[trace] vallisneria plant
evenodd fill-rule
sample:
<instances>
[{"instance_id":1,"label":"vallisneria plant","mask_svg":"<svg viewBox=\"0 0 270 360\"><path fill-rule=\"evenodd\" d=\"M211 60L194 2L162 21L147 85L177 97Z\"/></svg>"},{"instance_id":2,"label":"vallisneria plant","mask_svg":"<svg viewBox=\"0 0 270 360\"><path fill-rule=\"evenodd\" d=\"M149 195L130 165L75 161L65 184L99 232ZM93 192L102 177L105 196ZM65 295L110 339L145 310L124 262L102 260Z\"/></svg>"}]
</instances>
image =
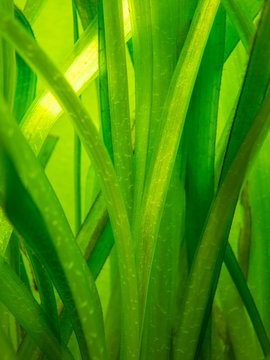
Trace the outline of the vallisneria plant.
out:
<instances>
[{"instance_id":1,"label":"vallisneria plant","mask_svg":"<svg viewBox=\"0 0 270 360\"><path fill-rule=\"evenodd\" d=\"M270 126L270 0L10 0L0 0L0 360L80 359L87 360L251 360L270 359L270 139L268 134Z\"/></svg>"}]
</instances>

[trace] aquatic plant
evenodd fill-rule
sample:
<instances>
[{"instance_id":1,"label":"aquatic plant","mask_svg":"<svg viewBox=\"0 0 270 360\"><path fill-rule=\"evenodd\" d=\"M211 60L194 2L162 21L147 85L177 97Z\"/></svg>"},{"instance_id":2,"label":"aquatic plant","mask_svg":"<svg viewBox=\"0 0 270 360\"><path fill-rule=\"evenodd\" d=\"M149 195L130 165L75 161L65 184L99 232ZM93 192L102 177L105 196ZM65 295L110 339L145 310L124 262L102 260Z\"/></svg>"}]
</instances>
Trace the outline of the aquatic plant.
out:
<instances>
[{"instance_id":1,"label":"aquatic plant","mask_svg":"<svg viewBox=\"0 0 270 360\"><path fill-rule=\"evenodd\" d=\"M270 161L269 157L270 93L270 0L158 0L78 0L57 2L41 0L14 1L2 0L0 4L0 257L0 359L120 359L124 360L263 359L269 358L270 306L269 269Z\"/></svg>"}]
</instances>

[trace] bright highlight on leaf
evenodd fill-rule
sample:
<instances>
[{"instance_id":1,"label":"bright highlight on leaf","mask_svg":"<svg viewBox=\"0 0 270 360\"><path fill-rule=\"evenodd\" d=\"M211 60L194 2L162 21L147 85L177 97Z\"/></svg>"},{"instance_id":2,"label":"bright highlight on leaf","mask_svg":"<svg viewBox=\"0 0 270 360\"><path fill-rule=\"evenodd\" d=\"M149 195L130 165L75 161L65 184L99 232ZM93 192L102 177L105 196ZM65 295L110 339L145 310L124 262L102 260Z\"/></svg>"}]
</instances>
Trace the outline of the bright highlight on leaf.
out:
<instances>
[{"instance_id":1,"label":"bright highlight on leaf","mask_svg":"<svg viewBox=\"0 0 270 360\"><path fill-rule=\"evenodd\" d=\"M270 206L269 186L270 68L270 0L193 0L66 0L62 2L22 0L3 0L0 5L0 325L0 358L7 360L24 359L173 360L215 359L232 360L257 360L270 358L269 226ZM56 66L54 56L55 43L65 53L68 42L71 50ZM53 24L51 18L59 18L58 24Z\"/></svg>"}]
</instances>

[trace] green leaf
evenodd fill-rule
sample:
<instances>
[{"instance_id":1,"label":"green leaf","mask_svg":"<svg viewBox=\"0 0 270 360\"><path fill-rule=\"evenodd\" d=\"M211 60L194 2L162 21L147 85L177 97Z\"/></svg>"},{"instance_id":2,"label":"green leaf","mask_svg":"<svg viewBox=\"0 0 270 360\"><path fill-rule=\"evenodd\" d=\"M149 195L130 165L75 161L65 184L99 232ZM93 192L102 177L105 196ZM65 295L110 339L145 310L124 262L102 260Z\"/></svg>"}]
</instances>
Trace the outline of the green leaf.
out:
<instances>
[{"instance_id":1,"label":"green leaf","mask_svg":"<svg viewBox=\"0 0 270 360\"><path fill-rule=\"evenodd\" d=\"M35 275L35 280L38 285L38 289L41 300L41 304L43 309L47 315L52 328L54 331L56 336L59 337L59 329L57 309L54 291L52 285L51 281L47 272L41 264L36 256L26 244L25 245L27 250L29 258L30 258ZM11 265L15 262L14 266L19 268L15 271L30 290L30 286L25 267L23 262L22 255L19 250L19 240L13 231L10 241L9 245L13 253L10 260ZM45 168L50 157L58 140L59 139L52 136L49 136L46 140L42 147L41 151L38 158L43 168ZM16 264L14 255L18 257L17 264ZM13 252L16 250L17 254Z\"/></svg>"},{"instance_id":2,"label":"green leaf","mask_svg":"<svg viewBox=\"0 0 270 360\"><path fill-rule=\"evenodd\" d=\"M74 0L78 12L80 16L81 21L84 28L86 28L91 22L96 14L97 14L98 0Z\"/></svg>"},{"instance_id":3,"label":"green leaf","mask_svg":"<svg viewBox=\"0 0 270 360\"><path fill-rule=\"evenodd\" d=\"M103 197L99 192L85 219L77 236L77 242L86 260L94 278L96 280L110 252L113 245L113 238L110 236L104 236L106 232L105 228L108 223L108 215ZM65 308L61 314L61 335L65 342L69 339L72 333L72 328L70 324L67 312ZM111 229L108 230L111 234Z\"/></svg>"},{"instance_id":4,"label":"green leaf","mask_svg":"<svg viewBox=\"0 0 270 360\"><path fill-rule=\"evenodd\" d=\"M37 77L29 67L17 53L16 55L16 84L14 97L14 101L13 112L14 116L19 123L30 105L32 103L35 96L36 89ZM22 280L24 275L24 281L29 285L28 278L25 269L22 257L20 253L19 245L19 241L16 235L13 233L10 239L9 247L10 251L10 262L12 266ZM15 17L26 29L34 38L33 32L30 25L21 11L15 6ZM17 337L19 341L24 335L21 330L17 325Z\"/></svg>"},{"instance_id":5,"label":"green leaf","mask_svg":"<svg viewBox=\"0 0 270 360\"><path fill-rule=\"evenodd\" d=\"M133 48L133 42L131 37L126 43L130 58L133 65L134 65L134 61Z\"/></svg>"},{"instance_id":6,"label":"green leaf","mask_svg":"<svg viewBox=\"0 0 270 360\"><path fill-rule=\"evenodd\" d=\"M20 278L31 293L31 289L28 277L24 263L23 257L21 252L20 251L20 240L18 236L13 232L10 239L9 246L7 252L9 255L9 263L11 267Z\"/></svg>"},{"instance_id":7,"label":"green leaf","mask_svg":"<svg viewBox=\"0 0 270 360\"><path fill-rule=\"evenodd\" d=\"M253 39L256 31L255 26L252 21L253 20L249 13L247 9L246 4L244 6L241 1L237 0L222 0L222 4L231 20L238 33L241 40L244 46L248 52L251 50L252 44Z\"/></svg>"},{"instance_id":8,"label":"green leaf","mask_svg":"<svg viewBox=\"0 0 270 360\"><path fill-rule=\"evenodd\" d=\"M74 207L75 229L76 234L80 228L81 222L81 214L82 210L81 197L82 199L81 192L81 143L79 137L74 130L74 201L75 205ZM77 12L74 0L72 1L73 17L73 33L74 43L78 42L79 36L79 29Z\"/></svg>"},{"instance_id":9,"label":"green leaf","mask_svg":"<svg viewBox=\"0 0 270 360\"><path fill-rule=\"evenodd\" d=\"M15 234L14 230L11 236L8 248L6 252L6 257L10 266L14 272L15 272L25 285L29 291L31 293L32 293L29 281L28 275L27 275L23 260L22 254L20 251L20 242L19 237ZM15 328L15 338L16 344L19 344L22 340L25 335L25 331L23 329L18 323L15 319L15 322L12 323ZM8 325L10 332L12 328L12 325Z\"/></svg>"},{"instance_id":10,"label":"green leaf","mask_svg":"<svg viewBox=\"0 0 270 360\"><path fill-rule=\"evenodd\" d=\"M198 340L201 325L211 288L212 279L214 274L219 272L221 265L222 253L225 249L228 229L236 204L239 193L249 165L255 155L258 148L266 136L269 126L270 97L268 93L264 100L259 112L255 118L249 117L249 129L243 124L245 134L242 138L242 142L234 154L227 172L221 184L218 192L213 202L203 235L201 245L198 250L190 275L184 299L182 311L182 318L179 327L179 333L175 341L175 353L178 354L177 358L181 358L185 353L185 359L193 359L193 347ZM270 52L270 47L268 46L270 13L269 2L267 2L263 14L250 60L250 64L254 64L256 58L257 66L261 67L260 55L262 59L262 64L267 63L265 53ZM248 72L260 71L249 65L246 80L241 94L252 93L252 89L257 89L257 81L262 81L262 79L255 79L253 84L248 81L251 77ZM253 107L257 110L258 104L246 102L245 107L251 107L250 111L255 115ZM266 74L270 71L270 58L268 54L268 64L264 69ZM237 118L241 112L237 111L235 123L240 125ZM240 99L239 104L244 107L244 101Z\"/></svg>"},{"instance_id":11,"label":"green leaf","mask_svg":"<svg viewBox=\"0 0 270 360\"><path fill-rule=\"evenodd\" d=\"M182 359L183 353L186 359L193 359L194 344L196 344L199 334L202 319L208 299L211 286L213 273L217 272L216 261L223 246L224 252L224 239L227 239L226 234L227 228L236 204L237 199L247 168L257 149L267 132L269 127L270 96L267 96L261 110L238 153L212 205L211 210L203 236L201 243L194 261L185 295L185 299L183 305L181 322L179 325L179 333L175 341L175 347L176 359Z\"/></svg>"},{"instance_id":12,"label":"green leaf","mask_svg":"<svg viewBox=\"0 0 270 360\"><path fill-rule=\"evenodd\" d=\"M226 61L230 55L237 45L240 39L236 29L235 28L231 21L229 17L227 17L226 35L225 56L224 60ZM249 15L248 18L254 20L262 8L264 0L250 0L245 2L246 11Z\"/></svg>"},{"instance_id":13,"label":"green leaf","mask_svg":"<svg viewBox=\"0 0 270 360\"><path fill-rule=\"evenodd\" d=\"M128 85L126 61L126 51L124 39L123 15L122 1L118 0L114 2L110 0L103 0L104 27L105 33L105 42L108 78L108 85L110 112L112 141L113 147L113 156L115 169L119 183L125 202L129 218L130 220L133 207L134 176L133 171L133 154L131 138L130 116L129 103Z\"/></svg>"},{"instance_id":14,"label":"green leaf","mask_svg":"<svg viewBox=\"0 0 270 360\"><path fill-rule=\"evenodd\" d=\"M214 0L199 1L199 3L189 32L176 67L163 113L163 128L156 142L156 146L147 182L140 220L140 228L136 236L139 241L138 250L138 261L140 292L140 296L145 297L148 280L157 234L164 204L180 140L189 103L196 78L203 53L219 4L219 2Z\"/></svg>"},{"instance_id":15,"label":"green leaf","mask_svg":"<svg viewBox=\"0 0 270 360\"><path fill-rule=\"evenodd\" d=\"M230 278L227 269L223 269L220 276L218 292L221 306L228 329L228 333L233 351L238 357L246 360L261 359L262 357L262 352L258 343L248 315L246 312L240 297L235 286Z\"/></svg>"},{"instance_id":16,"label":"green leaf","mask_svg":"<svg viewBox=\"0 0 270 360\"><path fill-rule=\"evenodd\" d=\"M95 279L96 278L97 278L111 251L114 244L114 240L112 236L111 235L111 229L108 223L106 225L108 226L104 227L104 230L100 236L90 256L88 261L88 265Z\"/></svg>"},{"instance_id":17,"label":"green leaf","mask_svg":"<svg viewBox=\"0 0 270 360\"><path fill-rule=\"evenodd\" d=\"M175 316L177 296L176 291L176 285L178 281L179 271L179 260L180 246L182 241L184 225L185 205L185 199L184 184L180 181L179 172L180 156L176 162L162 217L150 275L148 290L145 309L143 317L141 348L141 359L169 359L171 355L171 342L172 326Z\"/></svg>"},{"instance_id":18,"label":"green leaf","mask_svg":"<svg viewBox=\"0 0 270 360\"><path fill-rule=\"evenodd\" d=\"M103 0L100 0L98 8L98 53L99 83L99 97L100 115L103 139L105 145L112 161L114 163L114 158L111 123L110 106L108 76L108 63L106 46L105 27L104 21ZM110 221L106 221L107 213L103 199L98 195L94 205L96 208L99 202L104 209L103 213L101 209L102 217L105 221L102 228L102 232L100 232L98 241L94 244L91 240L91 250L91 256L87 258L89 267L94 277L97 277L109 254L114 242ZM93 191L96 186L96 175L94 174L92 178L92 183L91 187ZM110 349L106 340L108 350L108 354L110 358ZM99 224L100 220L96 223ZM99 214L98 217L100 219Z\"/></svg>"},{"instance_id":19,"label":"green leaf","mask_svg":"<svg viewBox=\"0 0 270 360\"><path fill-rule=\"evenodd\" d=\"M98 57L99 79L99 85L100 107L100 114L103 138L104 139L104 143L107 149L111 159L113 162L113 149L111 129L110 105L109 100L108 77L107 60L105 41L104 15L103 10L103 2L104 1L100 0L99 4L98 19Z\"/></svg>"},{"instance_id":20,"label":"green leaf","mask_svg":"<svg viewBox=\"0 0 270 360\"><path fill-rule=\"evenodd\" d=\"M5 333L1 326L0 329L0 346L3 358L3 360L15 360L16 358L16 354L10 341L8 337Z\"/></svg>"},{"instance_id":21,"label":"green leaf","mask_svg":"<svg viewBox=\"0 0 270 360\"><path fill-rule=\"evenodd\" d=\"M268 88L270 76L269 47L267 49L267 36L269 36L266 26L263 34L263 30L260 38L256 41L248 67L247 76L246 74L243 90L241 94L231 132L230 139L223 165L223 172L221 176L221 182L224 177L227 169L243 139L260 107ZM225 262L244 302L249 313L261 345L265 354L269 353L269 341L254 302L248 290L236 260L232 258L232 250L228 248L225 255Z\"/></svg>"},{"instance_id":22,"label":"green leaf","mask_svg":"<svg viewBox=\"0 0 270 360\"><path fill-rule=\"evenodd\" d=\"M132 243L128 217L121 191L119 187L111 160L89 115L76 96L74 91L69 84L40 48L24 30L4 12L0 12L1 19L0 30L5 37L14 44L19 52L44 79L54 93L58 100L68 113L72 121L97 172L110 217L119 258L119 268L121 276L122 294L122 301L125 316L123 316L123 331L128 339L126 342L127 347L126 351L131 354L136 354L138 351L138 309L137 286L134 255L132 251ZM78 268L83 268L83 262L77 264ZM74 280L72 286L77 287L78 283ZM135 324L130 332L130 323ZM90 337L92 333L85 332ZM68 270L72 276L72 271ZM83 325L87 326L88 322Z\"/></svg>"},{"instance_id":23,"label":"green leaf","mask_svg":"<svg viewBox=\"0 0 270 360\"><path fill-rule=\"evenodd\" d=\"M107 236L104 241L102 234L108 221L108 215L103 197L100 192L95 200L86 217L77 236L77 242L86 260L95 280L96 280L111 250L113 243L111 242L112 238ZM61 312L60 322L61 332L61 337L64 342L67 343L72 333L72 326L69 319L69 315L67 310L65 307ZM27 337L20 348L21 359L30 358L29 354L33 354L37 348L32 344Z\"/></svg>"},{"instance_id":24,"label":"green leaf","mask_svg":"<svg viewBox=\"0 0 270 360\"><path fill-rule=\"evenodd\" d=\"M60 295L63 302L67 308L83 355L87 358L89 353L103 358L105 349L104 336L102 325L102 316L98 297L93 279L87 268L57 199L39 163L28 146L15 121L9 115L2 103L0 109L1 118L0 131L1 145L15 166L23 182L14 175L4 179L6 191L3 195L7 197L5 205L5 210L14 225L37 255L39 259L46 267ZM86 305L91 311L86 313L84 309ZM26 185L31 193L31 197L25 187ZM28 212L31 216L25 216ZM84 320L87 315L88 321Z\"/></svg>"},{"instance_id":25,"label":"green leaf","mask_svg":"<svg viewBox=\"0 0 270 360\"><path fill-rule=\"evenodd\" d=\"M0 235L1 233L0 240L1 238L0 247L0 254L4 254L6 250L10 237L12 233L12 226L6 217L4 213L2 208L0 206Z\"/></svg>"},{"instance_id":26,"label":"green leaf","mask_svg":"<svg viewBox=\"0 0 270 360\"><path fill-rule=\"evenodd\" d=\"M108 216L104 199L101 193L99 192L86 217L78 233L77 238L77 242L86 260L89 260L99 238L103 231L108 220Z\"/></svg>"},{"instance_id":27,"label":"green leaf","mask_svg":"<svg viewBox=\"0 0 270 360\"><path fill-rule=\"evenodd\" d=\"M132 0L129 3L132 28L132 52L134 61L135 81L135 119L136 123L135 140L135 166L134 189L134 204L133 221L136 221L141 205L144 187L146 172L149 134L150 130L150 124L152 96L153 56L151 22L151 15L150 0L144 0L136 1Z\"/></svg>"},{"instance_id":28,"label":"green leaf","mask_svg":"<svg viewBox=\"0 0 270 360\"><path fill-rule=\"evenodd\" d=\"M187 251L189 270L190 270L196 249L199 245L200 236L214 195L216 134L218 115L219 100L223 68L223 64L225 41L225 13L222 7L220 7L215 19L202 60L190 103L186 121L186 146L187 158L186 181L186 207L185 230L185 239ZM200 333L200 339L198 344L197 353L208 351L207 347L211 347L211 330L212 323L208 323L211 310L211 305ZM206 358L211 355L205 354Z\"/></svg>"},{"instance_id":29,"label":"green leaf","mask_svg":"<svg viewBox=\"0 0 270 360\"><path fill-rule=\"evenodd\" d=\"M16 64L17 68L16 81L16 85L14 98L14 102L13 113L19 124L27 110L33 101L35 97L36 92L37 76L18 54L16 54ZM15 6L15 18L19 20L21 24L25 27L30 34L34 37L34 35L31 27L27 20L21 11Z\"/></svg>"},{"instance_id":30,"label":"green leaf","mask_svg":"<svg viewBox=\"0 0 270 360\"><path fill-rule=\"evenodd\" d=\"M72 359L72 356L68 350L64 345L61 345L51 330L45 314L40 307L29 293L22 282L10 268L1 256L0 261L0 299L6 306L19 322L31 336L41 349L47 355L49 359Z\"/></svg>"},{"instance_id":31,"label":"green leaf","mask_svg":"<svg viewBox=\"0 0 270 360\"><path fill-rule=\"evenodd\" d=\"M53 126L60 115L62 111L61 108L51 94L52 93L47 92L37 99L26 114L22 122L22 130L30 145L35 153L38 154L42 145L46 139L52 126ZM97 45L97 39L95 36L97 32L96 23L95 19L92 24L82 37L72 52L67 58L66 73L68 78L72 79L72 85L76 88L83 86L87 80L92 80L95 75L96 77L97 65L97 52L93 51ZM5 252L12 230L12 229L0 207L0 241L1 255ZM92 43L92 47L88 45Z\"/></svg>"},{"instance_id":32,"label":"green leaf","mask_svg":"<svg viewBox=\"0 0 270 360\"><path fill-rule=\"evenodd\" d=\"M233 220L228 239L228 243L224 260L225 265L222 267L217 288L215 297L215 305L219 306L227 325L227 330L232 350L237 356L249 359L262 358L263 354L260 344L253 329L257 331L258 327L256 328L253 315L256 314L260 320L254 301L247 306L245 301L248 297L243 296L243 289L249 293L249 297L251 297L247 284L237 260L234 254L240 246L240 238L244 235L243 231L248 232L248 225L243 217L245 209L242 202L247 192L247 185L245 184L242 191L235 211ZM244 309L246 305L248 312ZM248 247L248 240L245 245ZM241 258L238 256L240 264ZM229 276L228 269L231 271ZM249 312L251 308L253 312ZM241 278L239 278L239 272Z\"/></svg>"},{"instance_id":33,"label":"green leaf","mask_svg":"<svg viewBox=\"0 0 270 360\"><path fill-rule=\"evenodd\" d=\"M100 187L98 178L92 165L91 163L88 169L86 179L86 183L85 188L86 186L85 195L85 205L84 209L85 215L86 216L94 203L100 191Z\"/></svg>"},{"instance_id":34,"label":"green leaf","mask_svg":"<svg viewBox=\"0 0 270 360\"><path fill-rule=\"evenodd\" d=\"M9 105L9 108L12 109L13 105L14 98L15 82L15 71L16 67L15 58L15 54L14 50L10 44L6 40L1 37L0 40L0 95L3 96ZM13 0L3 0L0 4L0 11L5 11L12 17L14 16L13 11Z\"/></svg>"},{"instance_id":35,"label":"green leaf","mask_svg":"<svg viewBox=\"0 0 270 360\"><path fill-rule=\"evenodd\" d=\"M25 244L27 251L29 257L35 274L35 278L40 297L41 305L48 318L49 323L51 328L54 332L55 336L60 339L60 334L58 318L57 307L53 286L49 276L46 270L39 260L35 253Z\"/></svg>"},{"instance_id":36,"label":"green leaf","mask_svg":"<svg viewBox=\"0 0 270 360\"><path fill-rule=\"evenodd\" d=\"M263 350L264 354L270 353L270 343L263 323L260 314L264 315L263 312L259 312L256 304L250 292L245 280L243 273L239 270L239 266L232 250L231 247L227 246L225 258L225 263L228 270L240 296L245 305L251 321L253 325L256 332L257 337L260 343ZM267 321L267 317L263 316L264 321Z\"/></svg>"},{"instance_id":37,"label":"green leaf","mask_svg":"<svg viewBox=\"0 0 270 360\"><path fill-rule=\"evenodd\" d=\"M27 0L24 7L23 12L25 16L31 25L33 25L34 24L47 0Z\"/></svg>"},{"instance_id":38,"label":"green leaf","mask_svg":"<svg viewBox=\"0 0 270 360\"><path fill-rule=\"evenodd\" d=\"M175 1L173 0L167 1L150 1L151 19L153 63L152 66L152 97L151 120L149 139L148 162L150 163L154 147L155 147L159 132L163 124L164 118L162 115L164 105L177 60L176 28L177 14L174 7ZM151 48L147 52L149 57L149 51Z\"/></svg>"},{"instance_id":39,"label":"green leaf","mask_svg":"<svg viewBox=\"0 0 270 360\"><path fill-rule=\"evenodd\" d=\"M63 71L74 89L80 94L92 80L94 80L97 75L98 67L98 56L97 19L95 17L87 29L82 35L72 51L67 57ZM51 128L62 113L62 109L54 98L50 92L46 92L40 96L29 110L25 117L22 125L22 129L24 133L35 153L38 153L42 144L46 138ZM130 25L127 6L126 2L124 2L124 21L126 40L130 39ZM42 128L39 127L42 122Z\"/></svg>"},{"instance_id":40,"label":"green leaf","mask_svg":"<svg viewBox=\"0 0 270 360\"><path fill-rule=\"evenodd\" d=\"M216 17L204 54L192 96L187 117L187 169L186 180L187 202L186 227L186 238L189 266L190 267L198 244L203 227L214 193L215 156L216 136L220 88L223 69L223 64L225 37L225 15L224 10L220 8Z\"/></svg>"},{"instance_id":41,"label":"green leaf","mask_svg":"<svg viewBox=\"0 0 270 360\"><path fill-rule=\"evenodd\" d=\"M232 127L224 161L221 177L221 183L228 169L234 158L257 114L261 106L267 90L270 76L270 50L266 38L268 35L268 29L266 27L261 27L261 36L257 37L253 48L246 75L243 88L241 93Z\"/></svg>"},{"instance_id":42,"label":"green leaf","mask_svg":"<svg viewBox=\"0 0 270 360\"><path fill-rule=\"evenodd\" d=\"M44 143L41 148L38 158L42 167L45 168L56 146L59 139L57 137L50 135L46 138L46 139Z\"/></svg>"},{"instance_id":43,"label":"green leaf","mask_svg":"<svg viewBox=\"0 0 270 360\"><path fill-rule=\"evenodd\" d=\"M251 232L251 248L249 274L249 285L261 315L264 321L268 333L269 335L270 328L268 300L270 295L269 279L270 275L268 264L269 260L269 246L268 235L270 230L268 221L270 208L269 207L270 202L269 183L270 171L269 154L270 144L268 136L253 166L248 178L249 192L249 200L251 208L252 219Z\"/></svg>"}]
</instances>

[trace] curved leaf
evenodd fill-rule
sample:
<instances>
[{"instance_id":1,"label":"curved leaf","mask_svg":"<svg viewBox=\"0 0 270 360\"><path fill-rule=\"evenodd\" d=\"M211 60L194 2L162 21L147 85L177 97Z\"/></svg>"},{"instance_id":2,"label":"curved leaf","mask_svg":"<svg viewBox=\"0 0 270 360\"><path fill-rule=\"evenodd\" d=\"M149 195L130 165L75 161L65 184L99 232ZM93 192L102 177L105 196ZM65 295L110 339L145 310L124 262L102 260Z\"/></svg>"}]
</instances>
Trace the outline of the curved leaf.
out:
<instances>
[{"instance_id":1,"label":"curved leaf","mask_svg":"<svg viewBox=\"0 0 270 360\"><path fill-rule=\"evenodd\" d=\"M31 336L37 344L48 357L50 359L67 359L71 360L72 356L65 346L60 344L50 328L45 314L30 294L24 285L16 275L9 267L2 257L0 257L0 299L7 307L19 322Z\"/></svg>"},{"instance_id":2,"label":"curved leaf","mask_svg":"<svg viewBox=\"0 0 270 360\"><path fill-rule=\"evenodd\" d=\"M185 295L182 311L182 318L179 327L179 332L175 340L175 347L176 359L193 359L193 349L199 337L200 328L211 287L213 273L217 272L216 263L219 255L222 248L224 252L224 239L227 239L226 235L228 224L233 214L239 192L249 164L267 132L269 127L270 95L265 100L261 110L256 119L243 144L238 152L222 185L213 203L201 243L194 262L189 279Z\"/></svg>"},{"instance_id":3,"label":"curved leaf","mask_svg":"<svg viewBox=\"0 0 270 360\"><path fill-rule=\"evenodd\" d=\"M3 35L16 46L16 48L38 73L43 76L50 88L54 93L58 100L67 111L76 129L95 168L99 178L102 190L108 209L114 234L118 255L121 260L119 263L119 268L121 276L122 294L123 314L124 330L125 335L129 340L126 341L127 349L127 353L134 354L138 353L138 343L139 339L138 332L138 308L137 285L134 255L132 251L132 243L128 217L122 194L117 181L113 166L105 147L89 115L77 97L74 91L67 81L49 59L46 55L21 26L11 19L5 12L1 12L0 15L2 20L0 24L0 30ZM83 268L83 263L77 264L78 268ZM130 332L130 323L134 323L134 326ZM91 333L84 332L84 334L91 337ZM102 345L99 351L102 351L103 347ZM78 285L74 283L74 288ZM83 325L87 326L87 322Z\"/></svg>"},{"instance_id":4,"label":"curved leaf","mask_svg":"<svg viewBox=\"0 0 270 360\"><path fill-rule=\"evenodd\" d=\"M198 250L189 279L183 304L182 317L178 335L176 341L175 350L180 359L185 353L185 359L193 359L192 344L197 342L202 321L210 292L213 275L216 271L218 273L221 266L222 252L225 251L228 228L232 219L238 196L249 165L267 133L269 125L270 96L268 92L256 117L256 113L259 107L258 103L242 102L242 109L251 105L251 116L248 118L250 127L246 126L243 130L243 136L241 133L241 140L233 143L238 145L238 148L234 148L234 157L228 157L228 163L224 173L223 181L213 202L205 228L202 239L201 245ZM270 20L270 7L268 1L263 12L262 19L258 32L247 73L246 79L251 79L253 73L260 70L252 68L252 64L257 63L260 68L260 56L262 60L262 64L268 64L264 69L264 74L268 79L269 85L270 65L270 49L268 40L270 35L269 18ZM257 83L258 79L254 77L253 82L248 80L244 84L242 94L251 94L257 87ZM238 113L237 111L235 123L239 126L240 124L237 119ZM258 94L259 99L261 99L262 94ZM241 118L241 110L240 113L239 121ZM264 81L261 77L260 81ZM241 97L239 103L241 105Z\"/></svg>"},{"instance_id":5,"label":"curved leaf","mask_svg":"<svg viewBox=\"0 0 270 360\"><path fill-rule=\"evenodd\" d=\"M69 313L82 353L87 359L89 354L97 354L102 358L106 358L104 353L105 349L102 316L98 296L93 279L85 263L81 253L76 243L59 202L48 181L38 161L28 146L15 121L11 118L4 105L0 103L0 112L1 116L0 127L0 143L22 180L17 176L15 171L8 177L9 173L4 171L6 178L3 178L4 184L4 194L7 198L4 208L14 225L37 255L39 259L46 267ZM93 311L84 312L85 306ZM25 187L26 185L31 193L31 197Z\"/></svg>"}]
</instances>

